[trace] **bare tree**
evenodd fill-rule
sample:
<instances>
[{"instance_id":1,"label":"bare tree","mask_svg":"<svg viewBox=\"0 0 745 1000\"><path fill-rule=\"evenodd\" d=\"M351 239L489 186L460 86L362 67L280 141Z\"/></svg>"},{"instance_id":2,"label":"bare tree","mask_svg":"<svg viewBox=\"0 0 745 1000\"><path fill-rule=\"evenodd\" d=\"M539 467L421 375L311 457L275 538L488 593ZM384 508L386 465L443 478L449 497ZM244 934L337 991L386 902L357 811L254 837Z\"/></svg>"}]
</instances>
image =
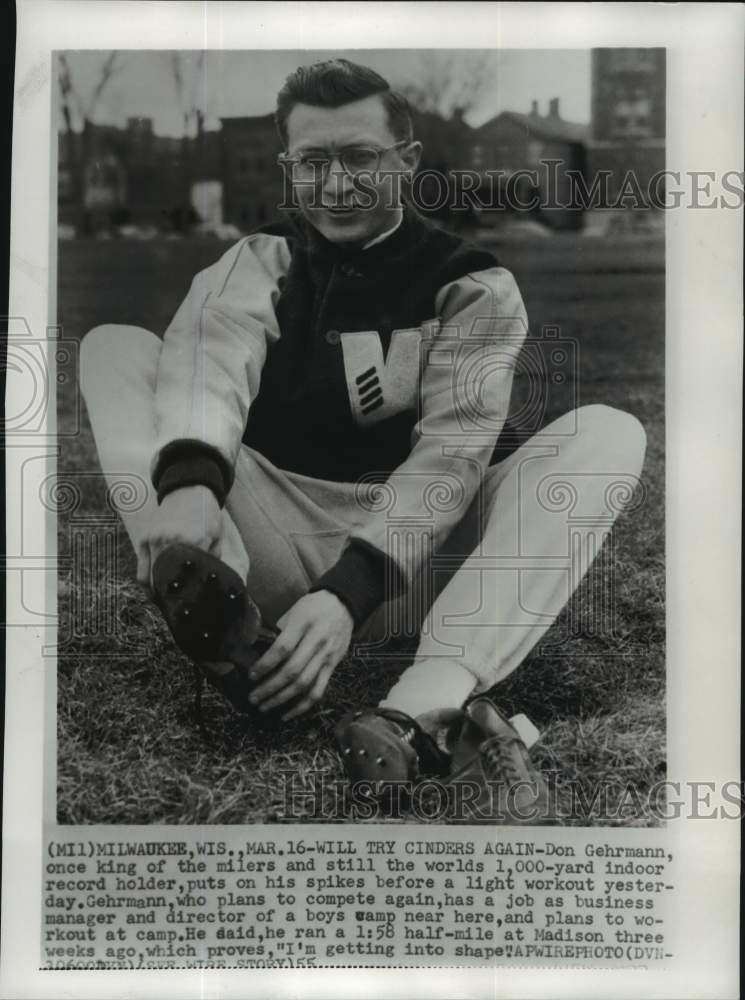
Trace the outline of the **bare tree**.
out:
<instances>
[{"instance_id":1,"label":"bare tree","mask_svg":"<svg viewBox=\"0 0 745 1000\"><path fill-rule=\"evenodd\" d=\"M108 55L101 68L98 80L90 97L86 111L86 120L91 121L97 106L106 88L110 81L122 68L122 63L117 63L118 57L118 51L112 51Z\"/></svg>"},{"instance_id":2,"label":"bare tree","mask_svg":"<svg viewBox=\"0 0 745 1000\"><path fill-rule=\"evenodd\" d=\"M120 72L123 66L118 53L115 49L107 55L100 68L97 80L87 100L76 83L66 53L60 53L57 60L58 68L58 85L62 115L66 130L85 130L92 120L99 102L112 78Z\"/></svg>"},{"instance_id":3,"label":"bare tree","mask_svg":"<svg viewBox=\"0 0 745 1000\"><path fill-rule=\"evenodd\" d=\"M202 133L204 126L205 113L199 101L199 86L203 73L205 51L199 51L192 65L188 54L180 52L170 53L168 57L172 76L174 83L183 125L183 136L198 135Z\"/></svg>"},{"instance_id":4,"label":"bare tree","mask_svg":"<svg viewBox=\"0 0 745 1000\"><path fill-rule=\"evenodd\" d=\"M64 53L60 53L58 57L58 89L60 100L60 107L65 128L68 133L73 131L73 120L76 115L82 119L83 115L82 103L74 85L69 63Z\"/></svg>"},{"instance_id":5,"label":"bare tree","mask_svg":"<svg viewBox=\"0 0 745 1000\"><path fill-rule=\"evenodd\" d=\"M60 53L57 58L58 86L61 113L67 145L67 153L70 163L74 196L78 204L79 224L84 224L84 174L91 150L91 127L93 117L102 97L112 78L124 67L115 49L107 55L100 67L94 87L86 97L76 82L66 53Z\"/></svg>"},{"instance_id":6,"label":"bare tree","mask_svg":"<svg viewBox=\"0 0 745 1000\"><path fill-rule=\"evenodd\" d=\"M191 180L193 173L195 152L192 140L196 138L198 157L200 143L204 133L205 112L200 102L200 84L203 78L205 51L194 53L174 52L167 54L182 121L180 172L180 188L177 205L174 210L174 224L178 227L188 226L193 219L193 208L191 202Z\"/></svg>"},{"instance_id":7,"label":"bare tree","mask_svg":"<svg viewBox=\"0 0 745 1000\"><path fill-rule=\"evenodd\" d=\"M493 83L494 71L488 51L466 52L429 52L420 54L420 66L414 82L404 83L398 87L405 95L416 110L436 113L445 118L450 118L457 114L464 114L473 109Z\"/></svg>"}]
</instances>

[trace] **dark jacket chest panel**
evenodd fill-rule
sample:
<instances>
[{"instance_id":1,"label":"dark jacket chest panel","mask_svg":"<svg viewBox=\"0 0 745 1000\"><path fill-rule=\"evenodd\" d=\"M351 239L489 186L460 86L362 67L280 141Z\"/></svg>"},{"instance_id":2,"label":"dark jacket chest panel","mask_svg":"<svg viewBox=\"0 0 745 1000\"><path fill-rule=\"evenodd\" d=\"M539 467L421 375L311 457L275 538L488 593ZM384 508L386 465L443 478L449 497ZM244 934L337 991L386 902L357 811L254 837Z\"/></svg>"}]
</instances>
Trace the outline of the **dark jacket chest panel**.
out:
<instances>
[{"instance_id":1,"label":"dark jacket chest panel","mask_svg":"<svg viewBox=\"0 0 745 1000\"><path fill-rule=\"evenodd\" d=\"M388 402L372 426L362 426L350 401L350 394L361 394L362 408L381 406L381 392L375 365L362 365L358 377L345 370L345 352L350 352L350 341L344 335L364 331L378 337L383 364L388 357L393 331L416 328L435 318L435 300L455 244L461 241L409 219L385 244L353 255L296 238L292 243L292 259L276 308L281 338L269 348L262 372L259 392L250 409L244 440L280 468L318 478L350 482L373 472L383 478L404 461L411 449L411 433L417 418L416 398L393 410ZM455 265L452 280L469 269L462 263ZM493 267L494 259L485 253L479 264Z\"/></svg>"}]
</instances>

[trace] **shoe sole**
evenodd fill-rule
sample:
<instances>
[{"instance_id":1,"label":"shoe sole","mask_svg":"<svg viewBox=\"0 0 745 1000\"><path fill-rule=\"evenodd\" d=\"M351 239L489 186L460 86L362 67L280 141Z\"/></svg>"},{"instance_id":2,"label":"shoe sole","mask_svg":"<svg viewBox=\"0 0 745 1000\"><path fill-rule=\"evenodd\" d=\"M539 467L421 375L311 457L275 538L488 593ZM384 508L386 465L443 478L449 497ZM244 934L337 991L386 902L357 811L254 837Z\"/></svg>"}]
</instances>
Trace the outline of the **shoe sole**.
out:
<instances>
[{"instance_id":1,"label":"shoe sole","mask_svg":"<svg viewBox=\"0 0 745 1000\"><path fill-rule=\"evenodd\" d=\"M415 780L417 768L417 755L409 743L383 725L379 717L370 712L357 711L342 718L334 731L345 771L350 781L395 782Z\"/></svg>"},{"instance_id":2,"label":"shoe sole","mask_svg":"<svg viewBox=\"0 0 745 1000\"><path fill-rule=\"evenodd\" d=\"M178 647L191 659L198 663L207 681L226 698L239 713L253 715L271 722L277 715L288 711L302 699L300 695L263 716L248 700L254 685L249 679L249 670L272 644L279 633L275 627L262 622L260 611L249 595L239 576L221 560L193 546L180 543L164 548L154 563L152 576L155 599Z\"/></svg>"},{"instance_id":3,"label":"shoe sole","mask_svg":"<svg viewBox=\"0 0 745 1000\"><path fill-rule=\"evenodd\" d=\"M237 573L216 557L191 545L175 544L163 549L154 563L152 577L155 599L179 648L190 658L199 662L228 660L236 648L245 644L251 645L257 638L261 625L261 615Z\"/></svg>"}]
</instances>

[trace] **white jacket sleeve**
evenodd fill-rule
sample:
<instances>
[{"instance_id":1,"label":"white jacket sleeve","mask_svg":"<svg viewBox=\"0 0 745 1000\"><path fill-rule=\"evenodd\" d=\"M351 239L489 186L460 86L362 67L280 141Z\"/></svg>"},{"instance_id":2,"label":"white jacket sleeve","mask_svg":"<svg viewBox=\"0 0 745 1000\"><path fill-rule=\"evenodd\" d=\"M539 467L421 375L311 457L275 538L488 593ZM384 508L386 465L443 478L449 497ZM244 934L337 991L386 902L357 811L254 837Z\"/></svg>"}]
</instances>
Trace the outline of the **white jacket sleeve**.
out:
<instances>
[{"instance_id":1,"label":"white jacket sleeve","mask_svg":"<svg viewBox=\"0 0 745 1000\"><path fill-rule=\"evenodd\" d=\"M150 471L159 494L200 478L194 464L203 460L220 469L225 495L230 487L250 405L257 394L268 345L280 336L274 308L279 294L278 283L289 267L290 253L285 239L260 233L245 239L229 250L217 263L195 276L188 294L165 333L157 376L156 403L158 442Z\"/></svg>"},{"instance_id":2,"label":"white jacket sleeve","mask_svg":"<svg viewBox=\"0 0 745 1000\"><path fill-rule=\"evenodd\" d=\"M468 510L482 479L508 413L515 363L527 333L527 319L520 293L510 271L496 267L463 276L441 288L436 298L437 321L432 324L431 336L423 341L423 371L420 384L419 417L413 433L413 447L408 457L381 486L370 486L369 501L361 491L360 502L368 503L369 513L362 526L354 531L349 540L384 552L408 585L432 549L436 549Z\"/></svg>"}]
</instances>

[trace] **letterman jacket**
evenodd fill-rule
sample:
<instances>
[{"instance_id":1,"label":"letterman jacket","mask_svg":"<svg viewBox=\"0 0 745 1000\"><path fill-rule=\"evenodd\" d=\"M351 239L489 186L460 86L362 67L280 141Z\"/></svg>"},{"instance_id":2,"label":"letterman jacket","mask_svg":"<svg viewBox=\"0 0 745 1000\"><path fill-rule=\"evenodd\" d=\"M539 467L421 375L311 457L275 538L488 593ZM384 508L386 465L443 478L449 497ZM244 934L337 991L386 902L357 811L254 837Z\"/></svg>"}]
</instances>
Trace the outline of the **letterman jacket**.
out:
<instances>
[{"instance_id":1,"label":"letterman jacket","mask_svg":"<svg viewBox=\"0 0 745 1000\"><path fill-rule=\"evenodd\" d=\"M278 468L320 479L359 483L362 515L340 559L311 589L329 589L347 604L358 627L381 601L403 591L417 574L429 550L436 548L465 514L493 455L507 415L515 362L527 331L526 313L514 279L489 252L436 228L407 207L400 225L389 237L365 250L351 250L329 243L299 215L248 236L231 248L216 264L199 273L165 334L156 387L158 443L150 471L159 499L185 485L207 484L222 505L232 485L235 462L243 442L261 453Z\"/></svg>"}]
</instances>

